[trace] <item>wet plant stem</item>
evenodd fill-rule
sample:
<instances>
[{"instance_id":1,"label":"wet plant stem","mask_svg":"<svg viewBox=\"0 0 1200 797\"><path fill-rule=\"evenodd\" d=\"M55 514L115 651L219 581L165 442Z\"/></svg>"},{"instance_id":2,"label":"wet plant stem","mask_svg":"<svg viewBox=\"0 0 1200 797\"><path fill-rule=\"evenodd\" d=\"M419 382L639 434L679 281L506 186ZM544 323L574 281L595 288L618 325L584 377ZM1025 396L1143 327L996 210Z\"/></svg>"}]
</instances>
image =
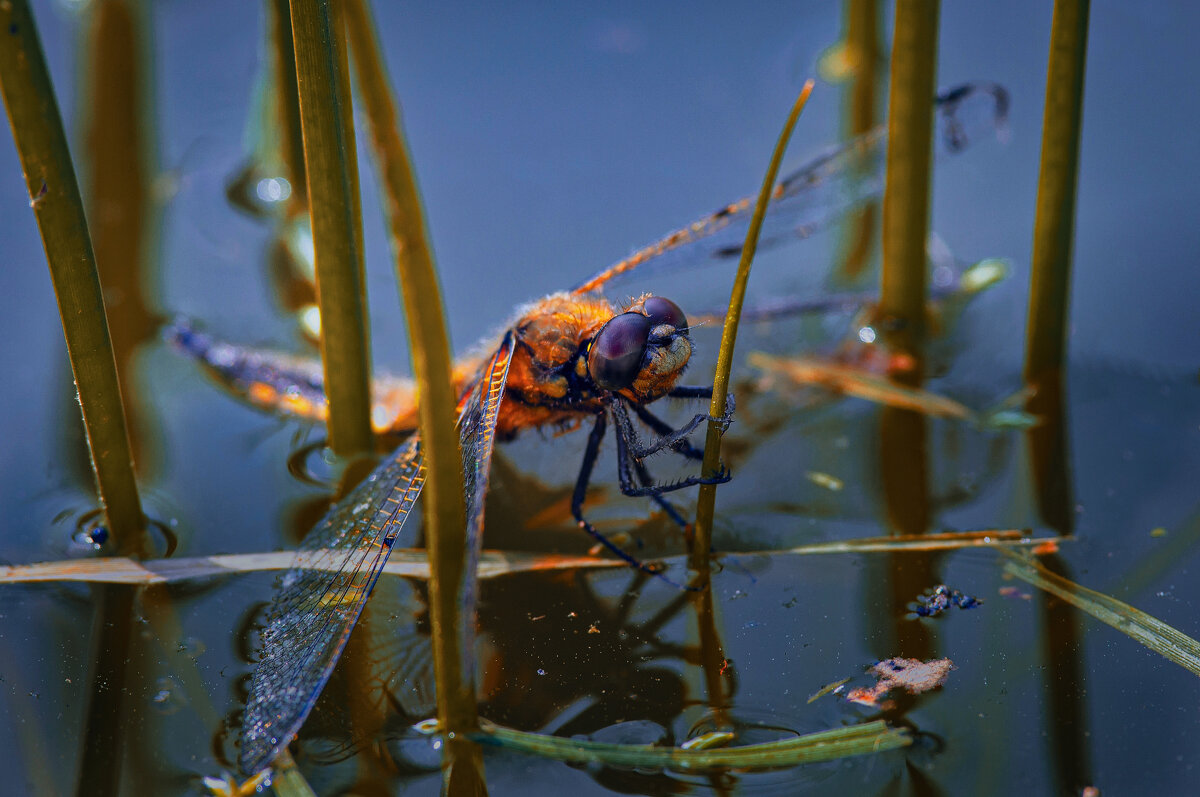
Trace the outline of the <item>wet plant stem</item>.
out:
<instances>
[{"instance_id":1,"label":"wet plant stem","mask_svg":"<svg viewBox=\"0 0 1200 797\"><path fill-rule=\"evenodd\" d=\"M274 94L276 122L279 132L280 153L285 173L292 190L290 207L300 210L307 210L306 176L293 35L288 0L271 0L268 4L275 89Z\"/></svg>"},{"instance_id":2,"label":"wet plant stem","mask_svg":"<svg viewBox=\"0 0 1200 797\"><path fill-rule=\"evenodd\" d=\"M370 422L370 378L367 313L363 271L361 211L342 4L331 0L290 0L290 8L305 164L315 257L318 302L321 318L321 349L329 413L327 424L331 448L343 458L371 452L374 444Z\"/></svg>"},{"instance_id":3,"label":"wet plant stem","mask_svg":"<svg viewBox=\"0 0 1200 797\"><path fill-rule=\"evenodd\" d=\"M1067 324L1082 107L1085 72L1089 0L1055 0L1051 35L1034 234L1029 312L1026 341L1025 379L1028 383L1035 383L1059 373L1065 360Z\"/></svg>"},{"instance_id":4,"label":"wet plant stem","mask_svg":"<svg viewBox=\"0 0 1200 797\"><path fill-rule=\"evenodd\" d=\"M474 793L482 787L482 758L473 744L463 745L461 735L478 727L471 663L472 651L463 647L465 624L474 624L474 617L464 615L460 601L466 579L476 577L467 571L466 518L463 466L455 415L457 400L453 385L451 352L444 316L441 290L425 227L420 195L370 12L364 0L346 0L344 8L360 97L367 114L375 159L383 190L387 221L409 332L412 358L420 399L418 413L427 474L425 487L426 533L431 565L430 596L439 723L444 733L458 735L460 742L443 745L446 788Z\"/></svg>"},{"instance_id":5,"label":"wet plant stem","mask_svg":"<svg viewBox=\"0 0 1200 797\"><path fill-rule=\"evenodd\" d=\"M104 507L113 548L124 555L144 554L144 523L101 286L80 193L58 107L31 11L26 0L12 0L0 4L0 36L6 37L0 49L0 85L26 181L32 207L39 226L53 282L82 413L99 497Z\"/></svg>"},{"instance_id":6,"label":"wet plant stem","mask_svg":"<svg viewBox=\"0 0 1200 797\"><path fill-rule=\"evenodd\" d=\"M709 412L713 418L719 418L725 413L735 342L751 266L766 210L772 195L783 156L797 121L811 94L814 84L811 78L804 86L793 106L778 139L758 197L743 247L725 318L713 385L713 394ZM705 484L699 488L695 529L688 566L707 584L715 504L716 485ZM702 472L707 478L716 475L719 467L721 430L717 421L710 421L707 430Z\"/></svg>"},{"instance_id":7,"label":"wet plant stem","mask_svg":"<svg viewBox=\"0 0 1200 797\"><path fill-rule=\"evenodd\" d=\"M897 0L891 62L885 186L882 215L882 248L883 256L880 313L892 329L887 342L896 350L915 358L922 341L926 295L926 240L929 228L929 195L939 4L937 0ZM910 371L919 371L919 364L910 360Z\"/></svg>"}]
</instances>

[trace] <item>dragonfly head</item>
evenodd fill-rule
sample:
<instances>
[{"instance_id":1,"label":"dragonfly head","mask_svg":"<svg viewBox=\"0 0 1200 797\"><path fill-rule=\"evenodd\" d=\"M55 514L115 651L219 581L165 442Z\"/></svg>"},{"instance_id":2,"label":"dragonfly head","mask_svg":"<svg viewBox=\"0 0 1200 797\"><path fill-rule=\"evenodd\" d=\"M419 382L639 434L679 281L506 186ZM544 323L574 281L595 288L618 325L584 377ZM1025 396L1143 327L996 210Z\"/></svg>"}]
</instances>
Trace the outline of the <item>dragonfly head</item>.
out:
<instances>
[{"instance_id":1,"label":"dragonfly head","mask_svg":"<svg viewBox=\"0 0 1200 797\"><path fill-rule=\"evenodd\" d=\"M671 390L690 358L691 350L686 316L676 304L662 297L644 296L635 302L624 312L614 316L598 332L589 346L587 354L588 372L593 382L601 389L620 394L638 403L646 403L656 400Z\"/></svg>"}]
</instances>

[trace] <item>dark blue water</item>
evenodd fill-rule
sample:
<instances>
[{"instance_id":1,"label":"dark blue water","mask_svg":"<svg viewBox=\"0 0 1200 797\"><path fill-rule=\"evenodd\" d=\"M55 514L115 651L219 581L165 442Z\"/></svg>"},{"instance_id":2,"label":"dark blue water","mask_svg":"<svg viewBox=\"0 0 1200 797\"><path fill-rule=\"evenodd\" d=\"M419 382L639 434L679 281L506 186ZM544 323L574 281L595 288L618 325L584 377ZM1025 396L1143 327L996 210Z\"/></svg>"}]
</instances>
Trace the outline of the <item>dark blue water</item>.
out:
<instances>
[{"instance_id":1,"label":"dark blue water","mask_svg":"<svg viewBox=\"0 0 1200 797\"><path fill-rule=\"evenodd\" d=\"M453 339L460 351L499 326L516 304L566 286L684 222L755 189L789 104L841 27L838 9L771 4L589 9L553 6L503 10L444 4L422 8L379 3L378 20L426 203ZM910 596L941 581L985 599L984 606L920 625L926 651L956 661L949 683L907 715L922 737L906 760L900 752L779 773L728 778L733 793L880 793L897 780L916 793L1058 794L1080 772L1107 795L1188 792L1195 775L1196 678L1110 628L1067 612L1080 633L1057 671L1041 639L1047 615L1031 587L1003 579L994 555L972 551L895 566L882 556L740 557L716 578L718 628L736 675L733 717L747 726L813 731L860 719L870 713L811 693L913 643L888 591L908 567L928 578ZM1072 291L1068 421L1076 537L1060 554L1071 578L1135 605L1197 637L1194 567L1200 444L1195 252L1200 251L1193 87L1200 75L1192 40L1198 13L1183 4L1093 4ZM263 20L255 3L170 3L153 8L154 120L160 169L161 232L152 259L160 308L195 316L233 340L296 346L292 321L278 314L262 262L270 231L228 206L223 185L246 155ZM531 730L572 730L624 741L681 740L705 717L704 678L677 648L695 644L694 618L685 607L655 627L665 649L641 650L627 635L679 596L656 582L641 591L621 640L610 615L632 576L613 572L576 580L520 577L484 588L485 709L498 720ZM1015 275L976 303L955 333L960 352L937 388L978 409L1018 389L1050 14L1043 2L999 6L943 5L938 83L994 79L1013 93L1008 145L988 144L937 171L932 225L960 258L1010 257ZM320 436L243 408L156 344L139 355L141 399L151 407L158 466L144 482L147 508L179 537L179 556L276 550L314 519L321 491L294 480L284 464L301 439ZM75 517L92 506L72 452L70 384L53 295L7 127L0 131L0 226L7 265L0 272L0 506L4 512L0 558L18 564L66 557ZM137 611L124 787L128 793L185 793L229 764L220 725L241 707L247 619L272 592L269 574L171 587L165 594L179 631L168 633L149 601ZM770 398L761 409L784 418L738 460L736 481L720 493L718 547L747 552L885 532L877 459L879 409L854 399L802 415ZM64 793L74 789L90 672L91 593L83 586L4 587L0 642L0 736L14 793ZM1037 525L1023 436L930 422L936 529ZM563 793L713 791L709 780L579 769L509 754L487 756L492 794ZM369 167L362 182L376 366L405 373L408 350ZM77 23L72 4L41 2L35 8L68 126L77 124ZM760 262L750 300L817 284L837 247L827 235ZM583 440L527 440L505 450L514 471L566 487ZM841 89L820 83L792 142L792 165L838 139ZM495 511L514 524L489 536L489 545L577 551L588 545L575 534L521 529L518 512ZM321 767L314 746L304 763L319 791L349 787L347 763ZM753 329L740 353L763 347L795 351L796 327ZM726 295L729 276L717 268L667 294ZM598 514L643 519L643 503L612 500ZM804 478L811 470L837 475L847 486L835 494ZM418 771L437 759L410 740L401 752ZM604 633L580 636L568 612L595 617ZM699 339L696 373L711 363L717 335ZM437 775L406 774L416 793L435 793ZM615 476L606 450L597 479Z\"/></svg>"}]
</instances>

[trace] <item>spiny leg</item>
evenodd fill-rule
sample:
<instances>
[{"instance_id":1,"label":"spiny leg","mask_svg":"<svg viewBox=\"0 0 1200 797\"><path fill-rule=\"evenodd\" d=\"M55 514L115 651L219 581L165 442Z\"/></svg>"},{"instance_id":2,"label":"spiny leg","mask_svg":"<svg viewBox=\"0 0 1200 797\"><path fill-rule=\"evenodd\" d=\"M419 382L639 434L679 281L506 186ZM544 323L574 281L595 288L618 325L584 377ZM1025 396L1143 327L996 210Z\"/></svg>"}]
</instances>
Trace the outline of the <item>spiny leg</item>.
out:
<instances>
[{"instance_id":1,"label":"spiny leg","mask_svg":"<svg viewBox=\"0 0 1200 797\"><path fill-rule=\"evenodd\" d=\"M730 475L723 465L713 477L691 476L669 484L655 484L642 462L648 451L655 452L671 446L656 443L646 447L641 446L636 430L623 403L618 399L609 405L616 425L618 471L622 494L632 497L658 497L664 493L699 484L717 484L729 481ZM675 514L673 509L667 509L669 513Z\"/></svg>"},{"instance_id":2,"label":"spiny leg","mask_svg":"<svg viewBox=\"0 0 1200 797\"><path fill-rule=\"evenodd\" d=\"M644 424L658 435L663 436L673 434L675 429L654 415L644 406L640 404L634 404L633 408L635 413ZM697 461L703 458L703 449L698 449L687 440L682 440L671 448L681 455Z\"/></svg>"},{"instance_id":3,"label":"spiny leg","mask_svg":"<svg viewBox=\"0 0 1200 797\"><path fill-rule=\"evenodd\" d=\"M628 437L631 455L637 460L641 460L667 448L677 451L685 456L690 456L682 449L689 448L695 450L687 440L688 436L700 425L715 420L721 427L722 433L727 429L732 420L735 407L734 397L731 393L727 398L726 411L719 419L707 414L697 414L688 422L677 429L673 429L661 421L654 420L661 424L661 428L648 421L638 412L639 416L660 436L647 446L642 446L626 410L619 401L613 404L615 420L620 430ZM680 396L688 399L693 396Z\"/></svg>"},{"instance_id":4,"label":"spiny leg","mask_svg":"<svg viewBox=\"0 0 1200 797\"><path fill-rule=\"evenodd\" d=\"M679 588L685 587L668 578L659 570L652 566L644 564L617 546L585 520L582 513L582 507L591 475L598 457L599 447L605 434L607 421L606 413L600 411L589 435L582 463L571 500L571 512L579 527L608 550L623 561L641 571L658 577Z\"/></svg>"}]
</instances>

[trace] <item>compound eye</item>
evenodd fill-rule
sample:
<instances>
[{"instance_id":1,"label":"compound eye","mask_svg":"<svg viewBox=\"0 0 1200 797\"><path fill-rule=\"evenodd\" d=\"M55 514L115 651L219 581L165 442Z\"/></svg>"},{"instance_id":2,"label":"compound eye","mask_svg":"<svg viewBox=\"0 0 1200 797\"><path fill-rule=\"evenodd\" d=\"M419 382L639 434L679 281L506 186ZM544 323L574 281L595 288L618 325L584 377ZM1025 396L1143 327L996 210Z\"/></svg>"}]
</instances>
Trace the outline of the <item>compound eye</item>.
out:
<instances>
[{"instance_id":1,"label":"compound eye","mask_svg":"<svg viewBox=\"0 0 1200 797\"><path fill-rule=\"evenodd\" d=\"M628 312L615 316L601 329L588 350L588 369L593 381L601 388L614 391L629 387L634 381L640 371L649 335L654 323L651 319L639 313Z\"/></svg>"},{"instance_id":2,"label":"compound eye","mask_svg":"<svg viewBox=\"0 0 1200 797\"><path fill-rule=\"evenodd\" d=\"M646 299L643 303L644 310L651 322L652 327L664 324L674 327L677 332L682 333L687 331L688 327L686 316L679 306L667 299L655 295Z\"/></svg>"}]
</instances>

